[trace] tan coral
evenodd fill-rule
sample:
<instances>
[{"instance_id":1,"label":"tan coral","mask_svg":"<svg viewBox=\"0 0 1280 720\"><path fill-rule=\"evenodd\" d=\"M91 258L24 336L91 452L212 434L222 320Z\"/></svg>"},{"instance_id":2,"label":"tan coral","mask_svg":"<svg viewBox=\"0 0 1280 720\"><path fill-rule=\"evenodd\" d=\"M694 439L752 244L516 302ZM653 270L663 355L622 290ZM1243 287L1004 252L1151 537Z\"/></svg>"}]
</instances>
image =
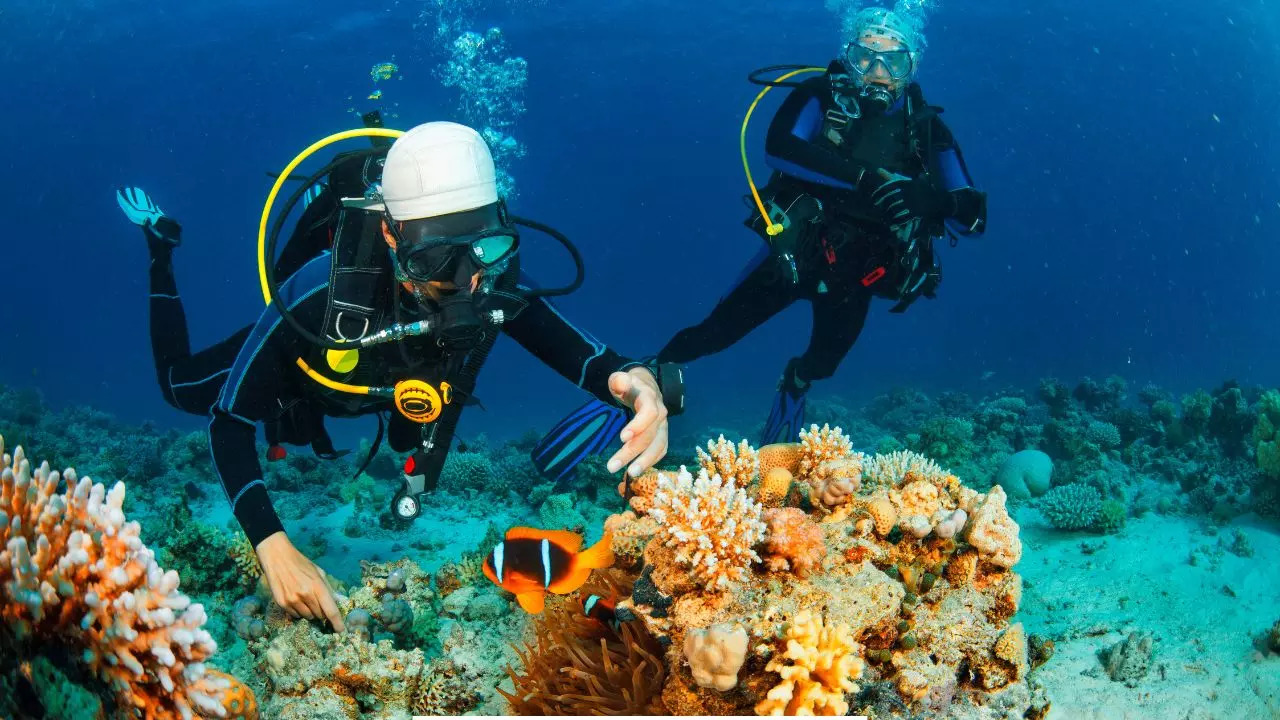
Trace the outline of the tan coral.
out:
<instances>
[{"instance_id":1,"label":"tan coral","mask_svg":"<svg viewBox=\"0 0 1280 720\"><path fill-rule=\"evenodd\" d=\"M784 468L794 475L799 472L802 455L801 443L795 442L790 443L777 443L763 446L757 452L760 472L762 476L771 469L777 467Z\"/></svg>"},{"instance_id":2,"label":"tan coral","mask_svg":"<svg viewBox=\"0 0 1280 720\"><path fill-rule=\"evenodd\" d=\"M800 432L801 456L797 477L812 485L819 467L829 462L850 458L853 454L851 442L839 427L833 428L825 424L821 429L815 424Z\"/></svg>"},{"instance_id":3,"label":"tan coral","mask_svg":"<svg viewBox=\"0 0 1280 720\"><path fill-rule=\"evenodd\" d=\"M683 650L685 657L688 661L693 678L700 687L710 688L723 692L732 689L737 683L739 671L745 659L749 640L746 630L739 624L718 623L707 628L694 629L686 632Z\"/></svg>"},{"instance_id":4,"label":"tan coral","mask_svg":"<svg viewBox=\"0 0 1280 720\"><path fill-rule=\"evenodd\" d=\"M609 516L604 523L604 532L612 537L612 546L616 567L633 568L638 566L643 557L645 547L658 530L658 523L650 516L637 517L634 511L629 510L622 513Z\"/></svg>"},{"instance_id":5,"label":"tan coral","mask_svg":"<svg viewBox=\"0 0 1280 720\"><path fill-rule=\"evenodd\" d=\"M897 522L898 517L896 509L888 499L883 497L876 497L866 502L864 506L875 524L875 533L882 537L887 536Z\"/></svg>"},{"instance_id":6,"label":"tan coral","mask_svg":"<svg viewBox=\"0 0 1280 720\"><path fill-rule=\"evenodd\" d=\"M854 641L849 626L842 624L833 627L825 623L821 616L804 609L791 620L782 639L785 647L766 664L766 670L778 673L782 680L766 694L766 699L757 704L755 709L758 715L845 715L848 709L844 695L859 690L856 681L863 671L862 647Z\"/></svg>"},{"instance_id":7,"label":"tan coral","mask_svg":"<svg viewBox=\"0 0 1280 720\"><path fill-rule=\"evenodd\" d=\"M899 511L904 516L921 516L927 519L931 517L942 508L938 487L928 480L917 479L904 486L900 492Z\"/></svg>"},{"instance_id":8,"label":"tan coral","mask_svg":"<svg viewBox=\"0 0 1280 720\"><path fill-rule=\"evenodd\" d=\"M1024 629L1022 623L1017 623L1008 627L997 641L993 649L994 656L1011 664L1016 668L1016 677L1021 677L1026 673L1028 662L1027 643Z\"/></svg>"},{"instance_id":9,"label":"tan coral","mask_svg":"<svg viewBox=\"0 0 1280 720\"><path fill-rule=\"evenodd\" d=\"M689 569L692 578L713 591L726 590L731 583L745 578L748 565L761 559L752 548L764 538L765 525L761 519L762 507L748 496L745 490L717 476L710 477L701 469L696 479L683 469L677 477L662 475L654 499L654 507L648 512L659 524L657 537L664 545L675 550L675 561Z\"/></svg>"},{"instance_id":10,"label":"tan coral","mask_svg":"<svg viewBox=\"0 0 1280 720\"><path fill-rule=\"evenodd\" d=\"M757 493L757 499L763 507L770 508L780 506L790 490L793 479L792 473L783 467L772 467L761 479Z\"/></svg>"},{"instance_id":11,"label":"tan coral","mask_svg":"<svg viewBox=\"0 0 1280 720\"><path fill-rule=\"evenodd\" d=\"M982 558L1002 568L1012 568L1021 558L1022 544L1018 535L1019 527L1008 514L1006 507L1007 498L1003 489L997 484L984 496L978 502L968 526L968 540L979 552Z\"/></svg>"},{"instance_id":12,"label":"tan coral","mask_svg":"<svg viewBox=\"0 0 1280 720\"><path fill-rule=\"evenodd\" d=\"M696 453L700 466L710 476L718 475L723 478L732 480L741 487L745 487L753 481L759 471L759 461L757 452L745 439L740 441L736 447L722 435L715 442L708 441L706 450L696 447Z\"/></svg>"},{"instance_id":13,"label":"tan coral","mask_svg":"<svg viewBox=\"0 0 1280 720\"><path fill-rule=\"evenodd\" d=\"M767 527L764 549L766 564L773 570L790 570L802 578L820 565L826 553L823 531L801 509L788 507L779 509L772 508L764 510L763 517Z\"/></svg>"}]
</instances>

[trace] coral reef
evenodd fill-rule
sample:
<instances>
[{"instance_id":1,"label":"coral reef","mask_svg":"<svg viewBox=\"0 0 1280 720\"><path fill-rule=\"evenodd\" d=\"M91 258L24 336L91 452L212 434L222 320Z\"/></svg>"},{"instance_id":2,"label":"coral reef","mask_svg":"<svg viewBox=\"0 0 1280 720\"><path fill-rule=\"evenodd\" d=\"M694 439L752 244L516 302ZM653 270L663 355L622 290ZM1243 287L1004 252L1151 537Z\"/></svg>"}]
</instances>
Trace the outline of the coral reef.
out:
<instances>
[{"instance_id":1,"label":"coral reef","mask_svg":"<svg viewBox=\"0 0 1280 720\"><path fill-rule=\"evenodd\" d=\"M874 471L875 479L852 488L836 512L791 495L786 506L760 512L764 528L747 544L737 523L759 512L735 495L741 489L703 471L697 482L683 469L677 482L661 470L654 504L648 511L632 509L608 519L616 554L640 572L629 595L618 602L618 613L633 616L666 648L662 711L672 714L835 713L878 708L876 717L908 717L956 714L986 718L1019 716L1033 707L1028 644L1021 625L1008 625L1021 602L1022 582L1013 569L1023 550L1000 487L984 494L968 487L923 456L909 452L871 457L858 455L838 428L809 428L800 442L760 448L758 476L782 467L805 486L833 463L857 464L864 479ZM702 524L713 536L733 529L739 550L733 554L733 579L715 583L669 545L676 532L693 533L683 521L666 530L673 517L685 517L693 507L720 519ZM668 511L670 488L679 485L680 512ZM705 654L710 639L729 647L710 659ZM745 657L739 666L736 653L740 627L745 635ZM806 560L783 556L782 548L805 548ZM759 549L761 560L746 555L747 546Z\"/></svg>"},{"instance_id":2,"label":"coral reef","mask_svg":"<svg viewBox=\"0 0 1280 720\"><path fill-rule=\"evenodd\" d=\"M0 437L0 547L0 575L7 579L0 587L0 643L11 657L37 657L52 647L63 647L112 692L117 708L152 718L224 717L227 713L226 703L243 703L243 688L231 677L207 671L205 663L216 651L216 644L205 628L205 609L178 590L179 575L159 567L151 550L141 541L139 523L127 521L124 513L125 485L118 482L110 491L69 469L64 473L51 472L46 462L33 470L21 447L7 455Z\"/></svg>"}]
</instances>

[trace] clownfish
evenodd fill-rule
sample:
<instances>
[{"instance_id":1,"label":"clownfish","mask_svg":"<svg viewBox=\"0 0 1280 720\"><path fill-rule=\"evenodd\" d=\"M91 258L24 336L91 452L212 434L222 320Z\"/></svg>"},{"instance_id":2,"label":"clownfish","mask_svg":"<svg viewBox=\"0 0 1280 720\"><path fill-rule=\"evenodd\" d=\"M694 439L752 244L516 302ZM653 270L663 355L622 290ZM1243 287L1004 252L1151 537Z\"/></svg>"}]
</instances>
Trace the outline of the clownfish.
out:
<instances>
[{"instance_id":1,"label":"clownfish","mask_svg":"<svg viewBox=\"0 0 1280 720\"><path fill-rule=\"evenodd\" d=\"M582 586L589 577L592 570L610 567L614 561L611 545L611 534L606 533L600 541L585 551L580 551L583 537L570 531L516 527L508 530L503 541L497 544L485 560L482 569L485 576L496 585L516 595L519 604L527 613L538 614L544 609L546 593L568 594Z\"/></svg>"},{"instance_id":2,"label":"clownfish","mask_svg":"<svg viewBox=\"0 0 1280 720\"><path fill-rule=\"evenodd\" d=\"M621 627L616 606L617 596L615 592L608 598L593 594L587 596L582 602L583 611L585 615L613 629L615 633L621 633Z\"/></svg>"}]
</instances>

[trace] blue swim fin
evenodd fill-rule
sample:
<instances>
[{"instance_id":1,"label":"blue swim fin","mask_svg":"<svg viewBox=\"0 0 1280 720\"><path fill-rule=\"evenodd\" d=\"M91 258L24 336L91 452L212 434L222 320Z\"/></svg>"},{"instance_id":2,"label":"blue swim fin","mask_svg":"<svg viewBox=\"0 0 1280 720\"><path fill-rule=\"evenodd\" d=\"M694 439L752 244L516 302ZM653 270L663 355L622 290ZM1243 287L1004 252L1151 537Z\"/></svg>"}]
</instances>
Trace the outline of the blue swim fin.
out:
<instances>
[{"instance_id":1,"label":"blue swim fin","mask_svg":"<svg viewBox=\"0 0 1280 720\"><path fill-rule=\"evenodd\" d=\"M802 390L797 392L786 383L782 383L777 392L764 428L761 445L783 442L798 442L798 435L804 424L806 391Z\"/></svg>"},{"instance_id":2,"label":"blue swim fin","mask_svg":"<svg viewBox=\"0 0 1280 720\"><path fill-rule=\"evenodd\" d=\"M536 468L547 478L560 482L572 474L578 464L588 457L601 452L618 437L627 420L625 413L621 408L593 399L575 410L562 420L540 440L531 453L531 459Z\"/></svg>"}]
</instances>

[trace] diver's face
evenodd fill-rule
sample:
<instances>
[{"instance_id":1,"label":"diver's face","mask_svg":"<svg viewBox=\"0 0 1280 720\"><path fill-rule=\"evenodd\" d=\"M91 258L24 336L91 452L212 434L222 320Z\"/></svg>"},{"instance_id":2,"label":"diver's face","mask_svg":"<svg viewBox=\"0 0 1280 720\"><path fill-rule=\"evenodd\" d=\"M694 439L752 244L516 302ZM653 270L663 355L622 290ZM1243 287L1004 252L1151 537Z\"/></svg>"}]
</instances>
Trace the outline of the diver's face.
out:
<instances>
[{"instance_id":1,"label":"diver's face","mask_svg":"<svg viewBox=\"0 0 1280 720\"><path fill-rule=\"evenodd\" d=\"M910 74L902 78L895 79L889 73L882 62L874 62L866 73L860 76L860 83L864 85L877 85L886 89L896 97L903 89L910 78ZM857 44L878 52L889 52L905 50L905 46L897 39L882 35L871 33L865 33L857 38Z\"/></svg>"},{"instance_id":2,"label":"diver's face","mask_svg":"<svg viewBox=\"0 0 1280 720\"><path fill-rule=\"evenodd\" d=\"M408 238L407 242L416 242L415 238L429 237L444 238L462 238L502 227L499 204L494 204L482 207L398 224L394 233L385 220L382 225L383 237L394 254L397 250L398 238ZM469 287L465 276L459 277L456 273L465 269L456 262L468 262L453 255L455 259L451 265L441 266L442 275L433 275L434 271L420 266L416 268L422 275L415 275L404 283L406 289L415 290L431 300L438 302L445 296L464 290L474 293L480 283L485 271L478 262L472 264L476 269L469 279ZM452 253L466 253L462 248L456 248L436 255L431 252L425 258L429 265L432 257L447 263ZM433 279L423 280L423 275ZM448 271L447 267L456 267Z\"/></svg>"},{"instance_id":3,"label":"diver's face","mask_svg":"<svg viewBox=\"0 0 1280 720\"><path fill-rule=\"evenodd\" d=\"M415 290L433 301L438 302L444 297L460 290L459 286L451 280L414 281L416 280L406 280L403 284L406 289ZM397 241L384 221L382 225L383 238L394 253L397 247ZM471 276L470 291L474 292L484 274L484 270L479 270ZM477 228L477 231L485 228Z\"/></svg>"}]
</instances>

